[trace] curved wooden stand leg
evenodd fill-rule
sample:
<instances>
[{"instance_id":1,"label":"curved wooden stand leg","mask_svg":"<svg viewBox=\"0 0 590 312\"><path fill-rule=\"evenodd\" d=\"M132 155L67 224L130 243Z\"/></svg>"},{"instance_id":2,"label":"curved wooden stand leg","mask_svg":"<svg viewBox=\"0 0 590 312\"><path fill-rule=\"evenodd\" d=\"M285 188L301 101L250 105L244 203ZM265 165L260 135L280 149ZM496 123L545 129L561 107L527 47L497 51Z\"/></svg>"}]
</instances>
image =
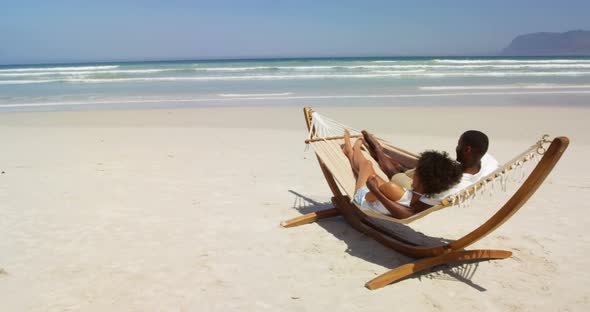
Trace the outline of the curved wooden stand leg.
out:
<instances>
[{"instance_id":1,"label":"curved wooden stand leg","mask_svg":"<svg viewBox=\"0 0 590 312\"><path fill-rule=\"evenodd\" d=\"M329 209L323 210L306 214L286 221L281 222L281 226L286 228L289 227L293 227L314 222L319 220L337 216L341 215L341 211L336 208L331 208Z\"/></svg>"},{"instance_id":2,"label":"curved wooden stand leg","mask_svg":"<svg viewBox=\"0 0 590 312\"><path fill-rule=\"evenodd\" d=\"M411 263L400 266L371 280L364 285L371 290L380 288L406 277L414 273L422 271L439 265L470 260L497 259L503 259L511 256L513 252L501 250L470 250L466 251L457 251L439 256L421 259Z\"/></svg>"}]
</instances>

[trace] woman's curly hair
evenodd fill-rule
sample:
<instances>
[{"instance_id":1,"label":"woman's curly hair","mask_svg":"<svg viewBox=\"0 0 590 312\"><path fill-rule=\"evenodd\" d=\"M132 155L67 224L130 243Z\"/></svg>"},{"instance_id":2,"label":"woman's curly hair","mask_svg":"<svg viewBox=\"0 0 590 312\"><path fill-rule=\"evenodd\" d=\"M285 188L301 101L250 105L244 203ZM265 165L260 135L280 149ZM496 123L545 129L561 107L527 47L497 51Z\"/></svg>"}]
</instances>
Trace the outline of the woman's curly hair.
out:
<instances>
[{"instance_id":1,"label":"woman's curly hair","mask_svg":"<svg viewBox=\"0 0 590 312\"><path fill-rule=\"evenodd\" d=\"M462 168L460 164L449 157L448 153L444 152L430 151L421 152L417 165L415 174L418 175L419 180L424 189L424 194L429 195L436 194L447 190L458 183L462 176Z\"/></svg>"}]
</instances>

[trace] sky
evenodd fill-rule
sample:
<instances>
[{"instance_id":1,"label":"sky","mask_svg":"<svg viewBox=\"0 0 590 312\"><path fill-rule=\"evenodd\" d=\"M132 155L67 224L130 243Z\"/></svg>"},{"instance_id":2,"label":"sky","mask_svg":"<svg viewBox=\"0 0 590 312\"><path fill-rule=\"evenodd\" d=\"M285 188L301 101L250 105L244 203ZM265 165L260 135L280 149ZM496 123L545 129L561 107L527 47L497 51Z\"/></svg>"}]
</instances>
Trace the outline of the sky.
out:
<instances>
[{"instance_id":1,"label":"sky","mask_svg":"<svg viewBox=\"0 0 590 312\"><path fill-rule=\"evenodd\" d=\"M232 0L191 1L185 0L100 0L92 1L76 0L22 0L14 1L0 0L0 65L36 63L235 58L286 57L375 56L437 56L460 55L492 55L505 48L516 35L535 32L562 32L570 30L590 30L590 1L501 0L489 1L416 0L412 1L378 0Z\"/></svg>"}]
</instances>

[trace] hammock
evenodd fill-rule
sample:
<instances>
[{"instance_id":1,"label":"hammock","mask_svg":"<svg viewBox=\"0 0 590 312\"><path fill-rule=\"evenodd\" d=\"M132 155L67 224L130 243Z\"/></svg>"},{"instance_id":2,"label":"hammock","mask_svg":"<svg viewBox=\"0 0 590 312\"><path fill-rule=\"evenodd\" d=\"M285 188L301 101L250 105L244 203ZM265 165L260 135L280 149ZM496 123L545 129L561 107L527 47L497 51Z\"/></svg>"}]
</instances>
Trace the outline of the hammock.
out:
<instances>
[{"instance_id":1,"label":"hammock","mask_svg":"<svg viewBox=\"0 0 590 312\"><path fill-rule=\"evenodd\" d=\"M343 126L335 121L313 112L312 108L306 107L304 113L310 135L306 142L312 146L319 160L320 167L333 194L332 201L334 208L309 213L280 223L284 227L292 227L310 223L332 217L341 216L355 229L373 238L383 245L396 251L418 259L393 269L367 282L365 286L370 289L376 289L397 281L415 273L443 264L486 259L503 259L511 256L512 252L504 250L466 250L465 248L489 234L505 222L522 207L543 182L555 166L569 145L569 139L565 137L555 137L546 149L544 144L549 143L547 135L495 171L467 188L442 200L439 204L409 218L400 220L373 212L362 210L351 201L354 190L355 178L348 160L341 150ZM382 225L382 222L404 226L399 223L407 223L435 211L454 204L461 205L468 203L481 192L490 192L494 183L499 183L504 187L508 174L521 168L526 163L537 163L524 182L499 210L485 222L462 237L455 240L439 240L436 245L429 245L398 235ZM398 160L407 167L417 159L416 155L377 138L390 156ZM360 136L358 130L347 127L354 138ZM378 171L379 166L374 162L374 169L384 178L384 173ZM373 159L368 154L366 159Z\"/></svg>"},{"instance_id":2,"label":"hammock","mask_svg":"<svg viewBox=\"0 0 590 312\"><path fill-rule=\"evenodd\" d=\"M501 190L506 190L506 184L510 173L516 171L524 176L524 165L532 161L536 163L545 150L544 145L551 142L547 140L548 134L541 139L523 151L491 173L483 177L478 181L453 194L448 195L438 204L404 219L397 219L368 209L362 211L373 217L406 224L421 218L431 213L453 205L464 206L469 206L472 200L483 194L492 194L497 184ZM352 137L361 137L360 131L344 125L313 111L311 122L311 130L307 142L331 173L343 192L353 199L354 194L356 178L352 170L349 160L342 151L344 140L342 136L344 129L349 129ZM395 146L383 139L377 138L388 154L412 158L417 160L418 156ZM390 180L380 169L378 163L364 150L365 157L371 161L377 174L386 181ZM357 202L352 203L358 206Z\"/></svg>"}]
</instances>

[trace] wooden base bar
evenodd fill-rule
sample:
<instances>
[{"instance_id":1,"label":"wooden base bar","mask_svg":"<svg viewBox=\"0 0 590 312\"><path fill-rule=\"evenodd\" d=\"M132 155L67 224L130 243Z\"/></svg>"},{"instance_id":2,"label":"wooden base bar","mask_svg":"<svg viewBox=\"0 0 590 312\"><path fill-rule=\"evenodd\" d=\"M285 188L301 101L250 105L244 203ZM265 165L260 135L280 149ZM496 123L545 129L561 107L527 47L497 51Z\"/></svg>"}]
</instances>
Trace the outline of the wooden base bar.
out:
<instances>
[{"instance_id":1,"label":"wooden base bar","mask_svg":"<svg viewBox=\"0 0 590 312\"><path fill-rule=\"evenodd\" d=\"M281 226L286 228L293 227L310 223L315 222L319 220L333 217L340 216L341 214L340 210L336 208L332 208L323 210L306 214L286 221L281 222Z\"/></svg>"},{"instance_id":2,"label":"wooden base bar","mask_svg":"<svg viewBox=\"0 0 590 312\"><path fill-rule=\"evenodd\" d=\"M365 287L372 290L381 288L397 281L413 274L439 265L472 260L497 259L503 259L511 256L513 252L502 250L469 250L467 251L456 251L439 256L420 259L414 262L403 265L396 268L373 279L365 284Z\"/></svg>"}]
</instances>

